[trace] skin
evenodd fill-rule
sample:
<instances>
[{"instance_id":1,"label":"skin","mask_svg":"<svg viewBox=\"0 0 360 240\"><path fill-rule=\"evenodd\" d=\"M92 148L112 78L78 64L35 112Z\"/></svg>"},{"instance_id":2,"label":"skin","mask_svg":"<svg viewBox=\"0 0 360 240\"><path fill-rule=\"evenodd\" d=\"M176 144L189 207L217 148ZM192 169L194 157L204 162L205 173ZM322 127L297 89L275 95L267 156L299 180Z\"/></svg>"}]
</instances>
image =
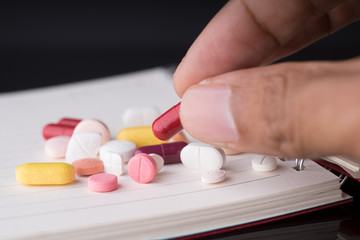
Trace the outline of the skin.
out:
<instances>
[{"instance_id":1,"label":"skin","mask_svg":"<svg viewBox=\"0 0 360 240\"><path fill-rule=\"evenodd\" d=\"M351 23L360 19L360 2L356 0L339 1L335 0L234 0L227 3L208 24L190 48L174 74L174 89L182 99L180 115L182 125L191 135L200 140L226 149L228 153L250 152L287 157L319 157L329 155L344 154L360 159L360 133L360 109L358 104L360 100L360 57L344 61L326 61L293 63L269 64L293 53L319 39ZM212 110L214 114L207 114Z\"/></svg>"}]
</instances>

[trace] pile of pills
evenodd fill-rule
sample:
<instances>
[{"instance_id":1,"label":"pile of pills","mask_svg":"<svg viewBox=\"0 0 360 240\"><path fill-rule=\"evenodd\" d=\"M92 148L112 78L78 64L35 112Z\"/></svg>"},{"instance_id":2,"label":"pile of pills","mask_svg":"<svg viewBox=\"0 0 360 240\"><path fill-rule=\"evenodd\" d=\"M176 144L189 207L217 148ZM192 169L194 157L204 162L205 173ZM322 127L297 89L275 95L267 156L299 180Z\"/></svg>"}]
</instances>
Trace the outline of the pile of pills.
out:
<instances>
[{"instance_id":1,"label":"pile of pills","mask_svg":"<svg viewBox=\"0 0 360 240\"><path fill-rule=\"evenodd\" d=\"M46 124L42 133L45 140L44 150L46 155L55 159L66 159L66 162L27 163L16 168L16 180L20 183L28 185L58 185L72 183L75 179L75 174L79 176L88 176L88 188L95 192L109 192L118 188L118 177L126 173L136 182L144 184L150 182L162 168L164 164L182 163L187 168L199 171L203 183L211 184L223 181L226 177L225 171L221 169L225 161L226 157L223 150L204 143L188 143L187 138L183 133L179 115L180 103L179 103L159 117L159 111L155 108L131 109L126 110L123 115L123 123L125 127L118 132L115 140L111 140L111 136L108 127L102 121L95 119L82 119L64 118L55 123ZM270 171L276 168L276 163L271 158L253 161L253 169L257 171ZM271 166L264 167L269 162Z\"/></svg>"}]
</instances>

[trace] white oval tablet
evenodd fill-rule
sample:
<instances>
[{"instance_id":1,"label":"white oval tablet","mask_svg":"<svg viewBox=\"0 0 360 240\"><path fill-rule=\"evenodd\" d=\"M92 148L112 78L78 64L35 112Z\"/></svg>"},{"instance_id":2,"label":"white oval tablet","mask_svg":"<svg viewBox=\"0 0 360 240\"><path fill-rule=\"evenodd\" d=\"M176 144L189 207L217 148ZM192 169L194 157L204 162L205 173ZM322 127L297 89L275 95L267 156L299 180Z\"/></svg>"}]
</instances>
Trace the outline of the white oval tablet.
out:
<instances>
[{"instance_id":1,"label":"white oval tablet","mask_svg":"<svg viewBox=\"0 0 360 240\"><path fill-rule=\"evenodd\" d=\"M203 143L190 143L181 150L180 157L183 164L187 167L192 169L204 171L219 170L222 166L225 161L226 157L224 152L221 148L217 148L213 146Z\"/></svg>"},{"instance_id":2,"label":"white oval tablet","mask_svg":"<svg viewBox=\"0 0 360 240\"><path fill-rule=\"evenodd\" d=\"M164 165L164 161L163 157L160 156L160 155L152 153L150 153L149 156L151 156L155 161L157 165L157 172L159 172L163 166Z\"/></svg>"},{"instance_id":3,"label":"white oval tablet","mask_svg":"<svg viewBox=\"0 0 360 240\"><path fill-rule=\"evenodd\" d=\"M136 148L136 144L132 142L124 140L113 140L106 143L102 146L100 147L99 154L101 160L108 163L117 165L122 164L121 161L124 163L128 162L128 160L132 157L134 152Z\"/></svg>"},{"instance_id":4,"label":"white oval tablet","mask_svg":"<svg viewBox=\"0 0 360 240\"><path fill-rule=\"evenodd\" d=\"M211 184L220 182L225 180L226 178L226 172L223 170L212 170L214 171L209 171L202 174L201 179L203 183L207 184Z\"/></svg>"},{"instance_id":5,"label":"white oval tablet","mask_svg":"<svg viewBox=\"0 0 360 240\"><path fill-rule=\"evenodd\" d=\"M49 139L45 142L44 149L46 155L52 158L64 158L65 156L67 147L70 140L70 136L57 136Z\"/></svg>"},{"instance_id":6,"label":"white oval tablet","mask_svg":"<svg viewBox=\"0 0 360 240\"><path fill-rule=\"evenodd\" d=\"M122 116L123 125L125 128L129 127L148 126L152 126L153 121L160 116L160 112L157 108L153 107L150 107L146 108L132 108L126 109Z\"/></svg>"},{"instance_id":7,"label":"white oval tablet","mask_svg":"<svg viewBox=\"0 0 360 240\"><path fill-rule=\"evenodd\" d=\"M272 156L265 156L259 155L261 156L257 156L252 159L252 169L255 171L262 172L266 172L275 170L277 167L277 158Z\"/></svg>"},{"instance_id":8,"label":"white oval tablet","mask_svg":"<svg viewBox=\"0 0 360 240\"><path fill-rule=\"evenodd\" d=\"M74 133L81 132L97 132L101 134L101 146L110 140L110 133L108 127L102 121L95 119L84 119L78 123L74 129Z\"/></svg>"},{"instance_id":9,"label":"white oval tablet","mask_svg":"<svg viewBox=\"0 0 360 240\"><path fill-rule=\"evenodd\" d=\"M101 140L102 138L100 133L98 132L76 132L78 133L74 133L70 139L66 152L66 159L71 162L72 162L79 159L90 158L96 158L101 144Z\"/></svg>"}]
</instances>

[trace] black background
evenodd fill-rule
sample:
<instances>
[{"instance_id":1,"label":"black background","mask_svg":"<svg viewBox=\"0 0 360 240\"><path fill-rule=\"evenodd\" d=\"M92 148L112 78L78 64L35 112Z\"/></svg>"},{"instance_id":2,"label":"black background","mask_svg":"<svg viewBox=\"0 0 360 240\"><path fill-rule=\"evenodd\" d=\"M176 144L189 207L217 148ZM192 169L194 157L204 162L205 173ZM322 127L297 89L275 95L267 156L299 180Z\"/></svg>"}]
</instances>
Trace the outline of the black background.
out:
<instances>
[{"instance_id":1,"label":"black background","mask_svg":"<svg viewBox=\"0 0 360 240\"><path fill-rule=\"evenodd\" d=\"M10 91L91 79L100 77L113 75L158 66L178 63L185 54L188 48L208 22L227 1L74 1L10 1L0 3L0 75L1 83L0 92ZM355 23L335 34L329 36L285 60L345 59L359 55L360 31L360 23Z\"/></svg>"}]
</instances>

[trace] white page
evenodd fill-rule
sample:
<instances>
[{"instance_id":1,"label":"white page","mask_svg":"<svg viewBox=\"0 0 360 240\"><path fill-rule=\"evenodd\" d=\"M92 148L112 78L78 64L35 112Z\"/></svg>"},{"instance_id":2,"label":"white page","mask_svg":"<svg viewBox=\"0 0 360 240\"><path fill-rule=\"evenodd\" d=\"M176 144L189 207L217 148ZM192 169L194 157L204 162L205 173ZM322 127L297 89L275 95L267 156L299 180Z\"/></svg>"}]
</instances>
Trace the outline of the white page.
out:
<instances>
[{"instance_id":1,"label":"white page","mask_svg":"<svg viewBox=\"0 0 360 240\"><path fill-rule=\"evenodd\" d=\"M227 172L227 180L222 183L211 185L203 185L200 180L200 173L189 170L180 164L166 165L150 184L138 184L132 181L127 174L119 177L119 190L107 193L95 193L87 190L87 178L78 176L74 183L62 186L27 186L17 183L15 179L15 167L30 162L55 161L43 154L44 141L41 134L42 127L48 123L58 121L61 117L98 118L108 125L113 137L122 128L121 114L128 107L139 107L156 106L164 111L179 101L172 88L171 76L163 69L159 68L150 70L94 81L0 95L0 108L3 112L0 126L1 138L0 159L2 166L0 170L0 224L2 228L0 239L9 238L27 238L37 236L49 236L63 238L61 234L65 234L89 228L89 235L82 234L83 239L110 234L107 228L123 233L134 231L137 222L148 221L154 225L157 220L161 223L159 227L171 225L171 221L162 223L163 219L174 218L174 224L182 218L173 217L186 213L196 213L200 210L209 207L225 206L273 195L282 192L300 191L309 185L337 181L336 177L311 161L305 163L306 171L297 172L291 167L293 163L279 162L279 168L275 171L267 173L256 173L251 170L251 155L243 155L228 158L224 168ZM319 205L343 199L338 193L326 201L320 200ZM238 223L249 221L249 219L236 217L234 221ZM145 226L143 226L145 233L137 237L151 238L158 235L146 235ZM275 212L269 212L266 217L273 216ZM194 228L190 231L198 231L202 229ZM286 209L281 209L281 213L286 213ZM178 234L185 234L179 230ZM209 224L209 230L213 225Z\"/></svg>"}]
</instances>

